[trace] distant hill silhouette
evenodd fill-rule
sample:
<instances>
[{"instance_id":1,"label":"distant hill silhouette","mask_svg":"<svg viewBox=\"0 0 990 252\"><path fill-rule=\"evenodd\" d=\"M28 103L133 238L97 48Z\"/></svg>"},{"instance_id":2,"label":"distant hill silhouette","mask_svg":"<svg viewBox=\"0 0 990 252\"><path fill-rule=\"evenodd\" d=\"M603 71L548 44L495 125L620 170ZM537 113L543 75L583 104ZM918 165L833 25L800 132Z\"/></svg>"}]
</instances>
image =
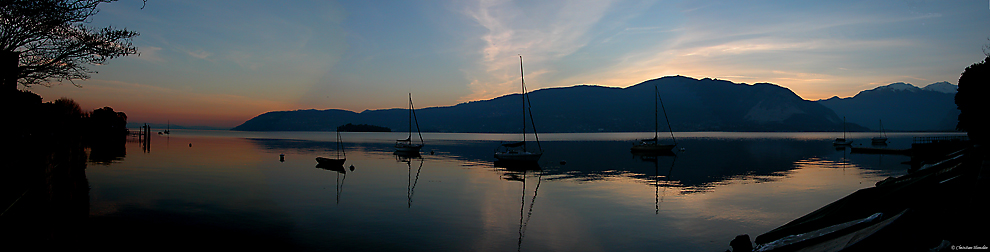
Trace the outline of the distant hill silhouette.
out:
<instances>
[{"instance_id":1,"label":"distant hill silhouette","mask_svg":"<svg viewBox=\"0 0 990 252\"><path fill-rule=\"evenodd\" d=\"M947 82L936 82L922 88L906 83L894 83L869 90L862 91L853 97L845 98L834 97L816 102L831 109L841 116L845 116L849 122L865 126L873 130L878 130L880 119L885 129L891 131L954 131L959 113L954 102L956 86Z\"/></svg>"},{"instance_id":2,"label":"distant hill silhouette","mask_svg":"<svg viewBox=\"0 0 990 252\"><path fill-rule=\"evenodd\" d=\"M658 86L674 131L842 131L842 119L833 111L818 103L804 100L788 89L772 84L762 83L750 85L706 78L701 80L679 76L667 76L624 88L617 88L585 85L537 90L530 93L538 132L615 132L654 131L654 84ZM522 125L521 94L512 94L488 100L468 102L446 107L432 107L417 110L418 122L423 132L520 132ZM406 109L367 110L359 113L337 109L282 111L266 112L232 129L244 131L332 131L334 127L347 123L379 125L403 132L408 126L408 113ZM848 125L848 131L860 131L868 129L857 125ZM667 130L660 112L661 131Z\"/></svg>"},{"instance_id":3,"label":"distant hill silhouette","mask_svg":"<svg viewBox=\"0 0 990 252\"><path fill-rule=\"evenodd\" d=\"M268 112L255 117L232 129L233 130L248 131L335 131L336 127L351 122L364 123L364 119L359 119L360 114L350 111L336 109L318 110L311 109L309 110L283 111L278 111Z\"/></svg>"}]
</instances>

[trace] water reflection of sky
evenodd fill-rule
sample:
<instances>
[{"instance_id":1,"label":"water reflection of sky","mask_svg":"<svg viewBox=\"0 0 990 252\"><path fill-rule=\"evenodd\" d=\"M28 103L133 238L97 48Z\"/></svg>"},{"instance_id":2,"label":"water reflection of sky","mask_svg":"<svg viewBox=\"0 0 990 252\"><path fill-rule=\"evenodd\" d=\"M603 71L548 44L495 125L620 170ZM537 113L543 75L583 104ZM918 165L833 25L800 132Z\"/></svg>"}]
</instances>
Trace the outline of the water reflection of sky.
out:
<instances>
[{"instance_id":1,"label":"water reflection of sky","mask_svg":"<svg viewBox=\"0 0 990 252\"><path fill-rule=\"evenodd\" d=\"M846 150L838 151L830 144L830 140L796 140L792 138L745 138L724 140L720 138L681 139L678 146L687 146L685 151L677 151L674 156L647 157L637 156L629 152L632 141L551 141L542 143L546 152L540 163L548 180L594 181L623 177L637 178L651 184L657 169L669 170L672 166L676 172L676 184L692 188L687 191L704 191L723 180L742 176L749 179L770 181L785 177L791 170L809 166L876 170L876 173L889 175L903 170L902 162L907 161L908 157L852 154ZM499 142L489 141L466 141L442 140L431 142L424 150L424 156L453 159L463 162L465 166L491 166L493 147ZM266 150L293 150L301 154L308 153L331 152L335 143L301 140L249 139ZM391 156L391 143L353 143L347 148L383 156ZM430 155L431 149L436 154Z\"/></svg>"},{"instance_id":2,"label":"water reflection of sky","mask_svg":"<svg viewBox=\"0 0 990 252\"><path fill-rule=\"evenodd\" d=\"M345 139L348 166L353 165L355 170L336 171L315 168L314 157L331 153L336 144L325 139L305 140L307 133L278 135L285 140L254 136L248 138L221 136L186 135L179 132L168 138L154 136L150 153L142 152L137 143L128 143L128 155L120 162L104 166L92 166L86 171L91 185L90 214L94 220L124 219L140 223L156 223L155 218L209 227L218 226L242 230L306 248L356 250L566 250L570 251L649 250L660 248L673 251L724 250L734 235L763 233L888 176L904 174L906 157L852 154L832 147L827 133L816 137L679 137L677 146L686 148L673 156L645 157L631 155L626 135L591 136L595 139L543 141L542 171L511 171L492 166L492 151L501 139L481 139L489 136L427 141L422 157L404 161L391 154L391 135L368 135L370 139ZM910 141L910 136L891 137L892 142ZM279 162L279 154L285 154L285 162Z\"/></svg>"}]
</instances>

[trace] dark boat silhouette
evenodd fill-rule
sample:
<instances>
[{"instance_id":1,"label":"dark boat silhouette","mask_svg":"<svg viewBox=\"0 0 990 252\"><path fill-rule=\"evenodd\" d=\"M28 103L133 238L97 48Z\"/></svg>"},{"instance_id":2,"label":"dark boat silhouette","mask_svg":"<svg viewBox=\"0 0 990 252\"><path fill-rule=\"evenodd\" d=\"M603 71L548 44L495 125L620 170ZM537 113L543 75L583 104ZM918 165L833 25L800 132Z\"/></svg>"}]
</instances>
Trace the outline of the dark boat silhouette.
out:
<instances>
[{"instance_id":1,"label":"dark boat silhouette","mask_svg":"<svg viewBox=\"0 0 990 252\"><path fill-rule=\"evenodd\" d=\"M424 145L424 141L418 124L418 120L415 115L415 111L412 99L411 98L411 92L409 95L409 123L408 138L400 140L396 140L395 147L395 151L397 152L414 153L418 154L420 150ZM420 140L419 144L412 143L411 134L411 130L414 121L415 123Z\"/></svg>"},{"instance_id":2,"label":"dark boat silhouette","mask_svg":"<svg viewBox=\"0 0 990 252\"><path fill-rule=\"evenodd\" d=\"M654 113L655 123L654 138L650 139L644 139L638 144L634 145L631 149L632 152L644 152L648 153L665 152L670 152L676 145L676 140L670 127L669 118L668 118L664 108L663 110L668 126L673 144L660 144L658 137L659 128L658 127L657 103L659 103L661 107L663 103L656 85L655 86L655 109Z\"/></svg>"},{"instance_id":3,"label":"dark boat silhouette","mask_svg":"<svg viewBox=\"0 0 990 252\"><path fill-rule=\"evenodd\" d=\"M532 162L534 163L539 160L543 153L541 146L538 153L527 149L526 138L526 115L530 115L530 120L533 125L533 131L536 136L537 145L539 146L539 139L535 129L535 122L533 122L530 106L526 106L529 100L527 95L524 78L522 57L520 54L521 89L522 87L523 122L522 133L523 139L521 142L505 143L496 148L494 156L497 160L504 162Z\"/></svg>"},{"instance_id":4,"label":"dark boat silhouette","mask_svg":"<svg viewBox=\"0 0 990 252\"><path fill-rule=\"evenodd\" d=\"M341 139L340 133L338 128L336 132L336 147L335 151L336 155L334 158L320 157L316 157L316 160L320 166L321 165L329 167L342 166L346 160L346 156Z\"/></svg>"}]
</instances>

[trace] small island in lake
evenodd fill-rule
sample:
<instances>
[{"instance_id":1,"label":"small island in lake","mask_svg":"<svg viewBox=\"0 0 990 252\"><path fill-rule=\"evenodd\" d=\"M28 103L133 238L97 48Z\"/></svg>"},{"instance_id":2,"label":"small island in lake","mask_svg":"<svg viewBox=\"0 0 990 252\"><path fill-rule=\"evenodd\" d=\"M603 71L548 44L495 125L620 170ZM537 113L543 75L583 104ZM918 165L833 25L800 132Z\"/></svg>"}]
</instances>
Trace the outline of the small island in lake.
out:
<instances>
[{"instance_id":1,"label":"small island in lake","mask_svg":"<svg viewBox=\"0 0 990 252\"><path fill-rule=\"evenodd\" d=\"M345 132L391 132L392 130L387 127L378 126L365 124L356 124L349 123L338 127L338 131Z\"/></svg>"}]
</instances>

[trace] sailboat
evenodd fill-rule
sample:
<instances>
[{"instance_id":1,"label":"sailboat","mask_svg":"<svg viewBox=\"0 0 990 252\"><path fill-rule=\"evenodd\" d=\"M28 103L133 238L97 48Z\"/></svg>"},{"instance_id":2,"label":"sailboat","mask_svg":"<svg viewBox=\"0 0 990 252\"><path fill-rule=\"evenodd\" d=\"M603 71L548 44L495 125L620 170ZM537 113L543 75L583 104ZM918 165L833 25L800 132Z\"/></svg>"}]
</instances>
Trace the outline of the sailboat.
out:
<instances>
[{"instance_id":1,"label":"sailboat","mask_svg":"<svg viewBox=\"0 0 990 252\"><path fill-rule=\"evenodd\" d=\"M416 119L415 112L410 92L409 97L409 133L408 138L400 140L396 140L395 147L396 152L409 153L419 153L420 150L424 145L423 139L418 125L418 120ZM412 143L411 138L411 131L414 120L416 123L417 133L419 134L420 140L420 144L416 144Z\"/></svg>"},{"instance_id":2,"label":"sailboat","mask_svg":"<svg viewBox=\"0 0 990 252\"><path fill-rule=\"evenodd\" d=\"M888 139L883 128L882 124L882 120L880 120L880 135L871 139L873 145L886 145Z\"/></svg>"},{"instance_id":3,"label":"sailboat","mask_svg":"<svg viewBox=\"0 0 990 252\"><path fill-rule=\"evenodd\" d=\"M522 134L523 138L522 142L505 143L500 145L495 151L494 157L500 161L507 162L537 162L542 155L542 149L540 145L538 135L536 135L535 124L532 120L532 115L531 110L527 104L528 100L524 79L522 55L519 55L520 61L521 83L522 90L523 120ZM539 152L530 151L527 147L526 140L526 119L527 111L530 117L530 120L533 125L533 130L539 148Z\"/></svg>"},{"instance_id":4,"label":"sailboat","mask_svg":"<svg viewBox=\"0 0 990 252\"><path fill-rule=\"evenodd\" d=\"M339 130L339 126L336 132L336 158L316 157L316 161L318 162L318 166L335 167L340 166L341 168L346 160L346 153L344 152L343 145L341 141L341 136Z\"/></svg>"},{"instance_id":5,"label":"sailboat","mask_svg":"<svg viewBox=\"0 0 990 252\"><path fill-rule=\"evenodd\" d=\"M654 112L655 120L655 134L654 138L650 139L645 139L641 140L639 144L634 145L631 149L632 152L668 152L676 146L676 140L674 136L670 127L669 118L668 118L664 108L663 110L668 126L673 144L659 144L658 137L658 126L657 105L658 101L662 107L662 99L661 99L657 88L655 84L655 114Z\"/></svg>"},{"instance_id":6,"label":"sailboat","mask_svg":"<svg viewBox=\"0 0 990 252\"><path fill-rule=\"evenodd\" d=\"M853 141L851 140L846 140L846 119L847 118L843 117L843 137L841 138L836 138L833 143L833 145L851 145Z\"/></svg>"}]
</instances>

